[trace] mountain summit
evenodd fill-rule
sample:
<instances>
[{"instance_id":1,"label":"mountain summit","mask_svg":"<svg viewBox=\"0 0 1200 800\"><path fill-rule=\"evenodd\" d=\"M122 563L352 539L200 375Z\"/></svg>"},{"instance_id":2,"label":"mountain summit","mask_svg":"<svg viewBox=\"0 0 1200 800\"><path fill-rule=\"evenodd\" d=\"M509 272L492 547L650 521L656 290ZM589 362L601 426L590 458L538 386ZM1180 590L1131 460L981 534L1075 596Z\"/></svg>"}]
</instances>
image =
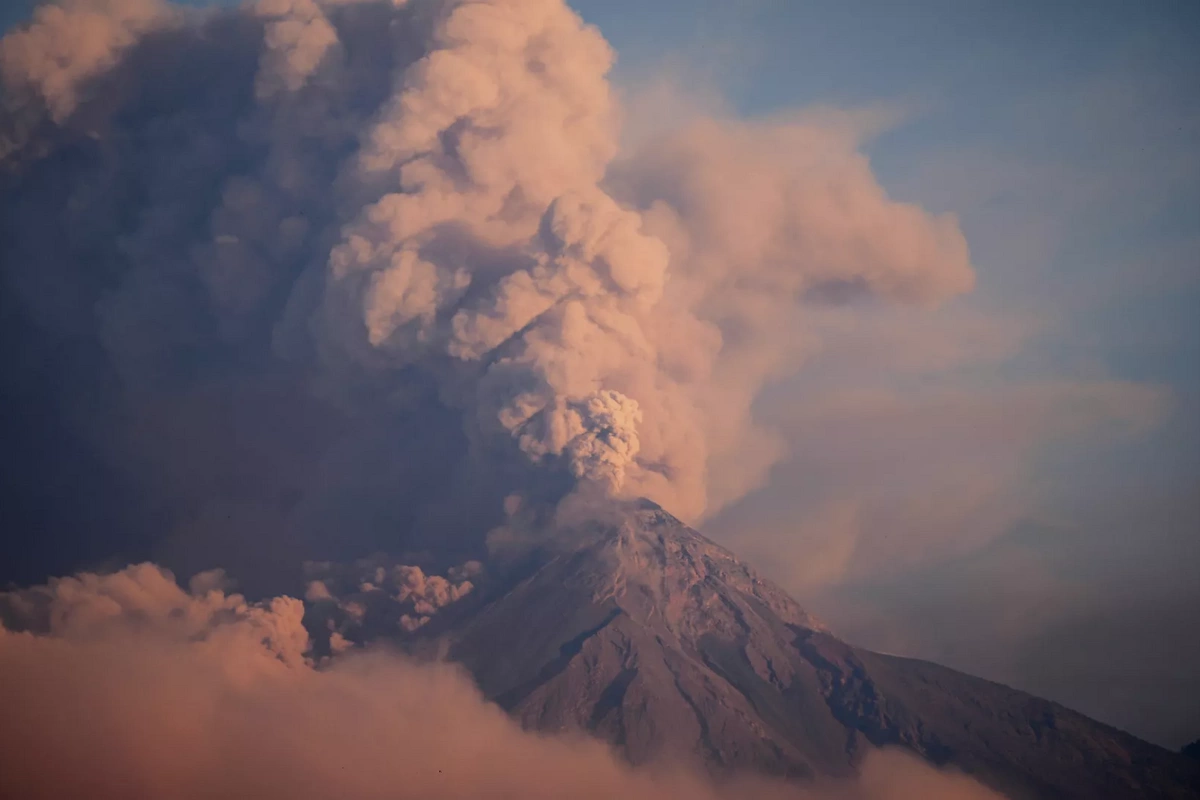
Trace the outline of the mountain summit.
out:
<instances>
[{"instance_id":1,"label":"mountain summit","mask_svg":"<svg viewBox=\"0 0 1200 800\"><path fill-rule=\"evenodd\" d=\"M530 729L556 732L578 730L602 738L635 765L663 758L694 763L717 773L750 770L797 778L850 776L871 747L899 746L936 765L957 767L1014 800L1136 798L1192 798L1200 796L1200 762L1141 740L1047 700L927 662L875 653L842 642L779 588L650 501L619 504L598 518L565 531L523 566L465 595L468 584L439 586L438 593L454 599L412 634L411 646L431 649L468 667L485 694Z\"/></svg>"}]
</instances>

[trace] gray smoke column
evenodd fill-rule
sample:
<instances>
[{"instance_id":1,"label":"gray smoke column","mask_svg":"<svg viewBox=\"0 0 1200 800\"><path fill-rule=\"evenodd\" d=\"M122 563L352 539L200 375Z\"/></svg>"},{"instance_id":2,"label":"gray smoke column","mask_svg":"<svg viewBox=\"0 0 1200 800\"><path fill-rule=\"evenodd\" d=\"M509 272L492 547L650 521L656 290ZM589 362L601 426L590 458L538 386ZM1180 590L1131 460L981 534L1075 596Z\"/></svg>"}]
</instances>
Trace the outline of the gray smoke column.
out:
<instances>
[{"instance_id":1,"label":"gray smoke column","mask_svg":"<svg viewBox=\"0 0 1200 800\"><path fill-rule=\"evenodd\" d=\"M21 329L47 348L71 351L45 394L101 397L79 414L85 438L142 484L165 482L150 492L191 519L285 517L284 528L364 501L344 485L376 487L372 502L434 506L443 501L401 485L424 472L493 499L515 490L546 500L568 491L651 498L685 519L696 521L754 488L781 454L779 438L755 423L751 404L767 382L794 369L808 348L803 309L830 300L932 304L970 288L973 274L958 223L888 199L870 172L852 118L829 115L751 121L703 120L618 157L618 108L606 76L614 56L603 38L559 0L264 1L237 10L196 12L142 0L77 1L46 8L0 43L4 90L3 274ZM219 426L201 420L214 391L259 438L238 510L199 511L195 476L176 467L182 448L162 445L162 429L134 437L119 426L159 418L165 431L214 429L204 444L223 453ZM132 438L144 449L115 457L113 442Z\"/></svg>"}]
</instances>

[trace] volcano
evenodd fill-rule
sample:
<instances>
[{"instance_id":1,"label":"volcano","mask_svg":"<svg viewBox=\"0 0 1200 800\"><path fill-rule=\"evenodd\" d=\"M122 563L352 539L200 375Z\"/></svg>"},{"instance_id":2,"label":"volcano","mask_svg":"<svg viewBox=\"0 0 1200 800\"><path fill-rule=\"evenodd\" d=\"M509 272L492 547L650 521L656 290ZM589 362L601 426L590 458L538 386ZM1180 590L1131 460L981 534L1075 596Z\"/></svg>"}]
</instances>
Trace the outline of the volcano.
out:
<instances>
[{"instance_id":1,"label":"volcano","mask_svg":"<svg viewBox=\"0 0 1200 800\"><path fill-rule=\"evenodd\" d=\"M843 642L779 588L648 500L623 505L597 520L573 527L502 579L445 608L407 644L415 651L431 651L467 666L486 695L529 729L551 732L582 731L605 740L634 765L664 759L687 762L716 773L755 771L797 779L851 775L872 747L900 747L933 764L958 768L1013 799L1190 798L1200 796L1200 762L1144 741L1045 699L927 662L872 652Z\"/></svg>"}]
</instances>

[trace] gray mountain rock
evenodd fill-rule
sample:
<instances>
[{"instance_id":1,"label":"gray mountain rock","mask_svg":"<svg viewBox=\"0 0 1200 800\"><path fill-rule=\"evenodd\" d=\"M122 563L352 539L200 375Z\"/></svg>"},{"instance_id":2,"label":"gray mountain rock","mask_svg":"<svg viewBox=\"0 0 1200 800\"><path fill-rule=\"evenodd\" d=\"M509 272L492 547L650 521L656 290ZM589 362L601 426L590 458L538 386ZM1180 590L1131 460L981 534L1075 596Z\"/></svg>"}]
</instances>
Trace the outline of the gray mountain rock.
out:
<instances>
[{"instance_id":1,"label":"gray mountain rock","mask_svg":"<svg viewBox=\"0 0 1200 800\"><path fill-rule=\"evenodd\" d=\"M925 662L866 651L843 642L799 607L785 592L652 503L642 501L624 506L610 521L593 523L556 539L560 543L499 584L444 609L418 634L424 645L467 665L484 691L528 728L547 731L584 730L609 742L633 764L664 758L689 761L716 772L751 770L798 778L851 775L871 746L900 746L937 765L953 765L1016 800L1200 797L1200 763L1026 693Z\"/></svg>"}]
</instances>

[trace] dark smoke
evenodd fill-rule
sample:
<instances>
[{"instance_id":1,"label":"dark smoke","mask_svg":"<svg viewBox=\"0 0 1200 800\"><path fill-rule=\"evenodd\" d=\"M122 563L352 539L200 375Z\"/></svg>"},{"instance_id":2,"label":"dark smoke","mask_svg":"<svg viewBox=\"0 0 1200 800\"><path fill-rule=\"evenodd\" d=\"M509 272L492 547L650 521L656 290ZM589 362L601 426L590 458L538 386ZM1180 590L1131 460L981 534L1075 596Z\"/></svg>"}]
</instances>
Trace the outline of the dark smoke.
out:
<instances>
[{"instance_id":1,"label":"dark smoke","mask_svg":"<svg viewBox=\"0 0 1200 800\"><path fill-rule=\"evenodd\" d=\"M33 583L46 575L151 558L184 574L221 566L256 593L295 588L301 561L421 550L446 567L478 555L511 494L551 505L568 494L652 498L688 520L699 520L756 487L784 452L781 439L755 421L751 406L761 387L792 369L807 347L799 311L810 303L887 300L924 305L969 289L973 275L956 221L888 200L861 156L851 118L801 118L755 122L701 121L617 161L617 112L606 77L612 56L604 40L557 0L364 2L269 0L228 12L184 10L150 0L76 0L44 8L0 43L0 221L3 442L0 502L5 514L1 578Z\"/></svg>"}]
</instances>

